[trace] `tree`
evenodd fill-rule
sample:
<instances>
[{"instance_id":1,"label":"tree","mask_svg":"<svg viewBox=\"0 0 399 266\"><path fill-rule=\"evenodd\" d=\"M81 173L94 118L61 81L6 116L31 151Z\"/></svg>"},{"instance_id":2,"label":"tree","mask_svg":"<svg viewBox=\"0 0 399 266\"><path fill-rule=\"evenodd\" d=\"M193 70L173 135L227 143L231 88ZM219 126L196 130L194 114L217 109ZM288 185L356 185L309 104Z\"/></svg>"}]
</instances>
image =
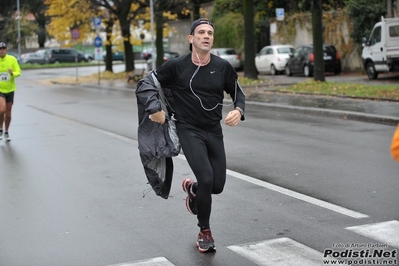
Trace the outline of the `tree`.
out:
<instances>
[{"instance_id":1,"label":"tree","mask_svg":"<svg viewBox=\"0 0 399 266\"><path fill-rule=\"evenodd\" d=\"M156 50L157 54L156 59L156 68L164 63L164 49L163 45L164 27L165 27L164 23L166 19L173 19L178 18L170 13L170 10L177 11L175 8L182 9L181 2L177 1L165 0L157 0L155 3L154 11L156 30Z\"/></svg>"},{"instance_id":2,"label":"tree","mask_svg":"<svg viewBox=\"0 0 399 266\"><path fill-rule=\"evenodd\" d=\"M325 81L324 63L323 54L323 41L322 18L322 11L321 0L312 0L312 22L313 42L314 64L314 81Z\"/></svg>"},{"instance_id":3,"label":"tree","mask_svg":"<svg viewBox=\"0 0 399 266\"><path fill-rule=\"evenodd\" d=\"M392 0L387 0L387 13L386 17L388 18L392 18L393 16L393 5Z\"/></svg>"},{"instance_id":4,"label":"tree","mask_svg":"<svg viewBox=\"0 0 399 266\"><path fill-rule=\"evenodd\" d=\"M119 21L120 27L122 32L123 42L125 57L125 71L129 72L134 70L133 51L133 47L130 41L130 24L129 15L133 0L109 0L111 1L103 0L93 0L92 2L93 4L107 9L110 15L114 15Z\"/></svg>"},{"instance_id":5,"label":"tree","mask_svg":"<svg viewBox=\"0 0 399 266\"><path fill-rule=\"evenodd\" d=\"M212 21L215 27L215 36L214 47L231 47L236 49L241 54L244 48L245 39L241 38L244 36L244 15L243 17L244 12L243 8L242 1L237 1L217 0L214 4L212 16Z\"/></svg>"},{"instance_id":6,"label":"tree","mask_svg":"<svg viewBox=\"0 0 399 266\"><path fill-rule=\"evenodd\" d=\"M31 13L35 18L35 19L37 26L36 33L38 36L38 43L40 48L44 48L47 35L46 26L49 22L49 18L45 15L47 8L47 7L44 2L46 1L42 0L21 0L21 5L23 9Z\"/></svg>"},{"instance_id":7,"label":"tree","mask_svg":"<svg viewBox=\"0 0 399 266\"><path fill-rule=\"evenodd\" d=\"M16 10L17 6L16 7L17 2L14 0L2 0L2 8L0 10L0 15L2 18L9 17L11 13L12 13Z\"/></svg>"},{"instance_id":8,"label":"tree","mask_svg":"<svg viewBox=\"0 0 399 266\"><path fill-rule=\"evenodd\" d=\"M91 35L92 23L91 23L94 13L92 9L88 0L70 0L68 3L63 0L45 0L45 3L48 7L46 14L51 17L51 21L47 29L50 35L55 37L57 40L65 45L69 46L73 45L71 33L71 29L79 29L80 35L78 42L85 39Z\"/></svg>"},{"instance_id":9,"label":"tree","mask_svg":"<svg viewBox=\"0 0 399 266\"><path fill-rule=\"evenodd\" d=\"M163 26L164 22L163 15L164 10L167 10L168 6L168 1L166 0L157 0L156 2L154 16L155 14L156 35L156 52L157 52L155 65L157 67L164 63L163 58L164 51L163 44ZM154 61L154 58L150 59Z\"/></svg>"},{"instance_id":10,"label":"tree","mask_svg":"<svg viewBox=\"0 0 399 266\"><path fill-rule=\"evenodd\" d=\"M106 69L104 70L108 71L113 72L113 63L112 56L113 58L112 41L112 35L114 24L114 19L113 17L108 15L104 21L106 34L106 54L105 61Z\"/></svg>"},{"instance_id":11,"label":"tree","mask_svg":"<svg viewBox=\"0 0 399 266\"><path fill-rule=\"evenodd\" d=\"M16 47L18 44L18 31L17 20L13 18L14 19L7 20L5 24L3 25L5 26L3 31L2 32L2 41L4 41L10 45ZM21 12L20 28L21 38L21 43L23 46L24 42L22 42L26 37L31 36L32 32L35 32L37 28L36 24L29 21L26 18L27 13L25 12Z\"/></svg>"},{"instance_id":12,"label":"tree","mask_svg":"<svg viewBox=\"0 0 399 266\"><path fill-rule=\"evenodd\" d=\"M254 34L254 19L253 0L243 0L244 10L244 27L245 49L245 53L244 72L244 76L253 79L257 79L257 71L255 66L255 62L254 57L255 59Z\"/></svg>"},{"instance_id":13,"label":"tree","mask_svg":"<svg viewBox=\"0 0 399 266\"><path fill-rule=\"evenodd\" d=\"M128 72L134 71L135 68L134 63L133 46L131 42L131 35L130 28L132 23L137 16L145 12L145 9L148 5L146 0L90 0L93 5L103 8L107 9L110 15L115 15L115 17L119 22L123 39L123 43L125 56L125 71Z\"/></svg>"},{"instance_id":14,"label":"tree","mask_svg":"<svg viewBox=\"0 0 399 266\"><path fill-rule=\"evenodd\" d=\"M384 16L386 13L386 5L382 5L380 0L348 0L347 5L348 11L348 15L352 18L352 22L353 28L351 35L356 43L361 44L362 42L362 38L370 35L372 29L375 23L381 20L381 16Z\"/></svg>"},{"instance_id":15,"label":"tree","mask_svg":"<svg viewBox=\"0 0 399 266\"><path fill-rule=\"evenodd\" d=\"M14 19L16 7L16 1L12 0L3 0L2 2L2 6L0 9L0 37L1 41L3 41L7 43L9 43L12 39L7 33L8 25L11 21L12 20L16 20Z\"/></svg>"}]
</instances>

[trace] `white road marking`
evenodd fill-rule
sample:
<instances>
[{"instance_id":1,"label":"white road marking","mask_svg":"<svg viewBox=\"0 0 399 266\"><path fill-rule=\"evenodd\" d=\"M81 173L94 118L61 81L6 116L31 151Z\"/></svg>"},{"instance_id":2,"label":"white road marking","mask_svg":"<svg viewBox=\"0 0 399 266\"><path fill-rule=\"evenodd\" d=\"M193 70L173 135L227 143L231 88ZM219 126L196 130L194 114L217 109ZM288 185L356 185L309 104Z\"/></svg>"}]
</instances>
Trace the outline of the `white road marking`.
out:
<instances>
[{"instance_id":1,"label":"white road marking","mask_svg":"<svg viewBox=\"0 0 399 266\"><path fill-rule=\"evenodd\" d=\"M266 241L239 245L228 246L228 248L258 265L265 266L295 266L299 265L314 266L320 266L322 263L323 254L311 248L288 238L280 238Z\"/></svg>"},{"instance_id":2,"label":"white road marking","mask_svg":"<svg viewBox=\"0 0 399 266\"><path fill-rule=\"evenodd\" d=\"M234 177L263 187L289 196L295 198L299 199L306 202L334 211L344 215L358 219L370 217L368 215L357 212L337 205L320 200L300 193L284 188L280 187L264 181L256 179L252 177L245 175L229 170L227 170L227 174Z\"/></svg>"},{"instance_id":3,"label":"white road marking","mask_svg":"<svg viewBox=\"0 0 399 266\"><path fill-rule=\"evenodd\" d=\"M384 244L387 244L392 246L399 247L399 221L394 220L392 221L383 222L379 223L369 224L358 226L347 227L346 229L350 230L361 235L377 240Z\"/></svg>"},{"instance_id":4,"label":"white road marking","mask_svg":"<svg viewBox=\"0 0 399 266\"><path fill-rule=\"evenodd\" d=\"M174 264L173 264L164 257L156 257L158 258L153 258L145 260L140 260L140 261L117 264L109 265L107 266L174 266Z\"/></svg>"}]
</instances>

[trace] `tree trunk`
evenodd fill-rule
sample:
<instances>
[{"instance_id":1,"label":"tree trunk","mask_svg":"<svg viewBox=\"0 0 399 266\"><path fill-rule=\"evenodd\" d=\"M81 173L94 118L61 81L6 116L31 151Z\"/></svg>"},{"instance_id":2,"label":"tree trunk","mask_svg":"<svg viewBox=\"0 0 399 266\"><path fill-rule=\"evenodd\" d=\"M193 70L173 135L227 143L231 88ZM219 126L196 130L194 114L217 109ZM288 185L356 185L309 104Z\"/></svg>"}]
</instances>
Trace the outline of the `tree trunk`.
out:
<instances>
[{"instance_id":1,"label":"tree trunk","mask_svg":"<svg viewBox=\"0 0 399 266\"><path fill-rule=\"evenodd\" d=\"M244 72L244 76L251 79L257 79L257 72L255 64L255 48L254 25L254 7L253 0L243 0L244 8L244 27L245 49Z\"/></svg>"},{"instance_id":2,"label":"tree trunk","mask_svg":"<svg viewBox=\"0 0 399 266\"><path fill-rule=\"evenodd\" d=\"M38 38L38 42L39 48L43 48L45 47L46 37L46 30L45 26L43 26L39 25L39 27L37 31Z\"/></svg>"},{"instance_id":3,"label":"tree trunk","mask_svg":"<svg viewBox=\"0 0 399 266\"><path fill-rule=\"evenodd\" d=\"M392 18L393 16L393 9L392 0L387 0L387 13L386 17L388 18Z\"/></svg>"},{"instance_id":4,"label":"tree trunk","mask_svg":"<svg viewBox=\"0 0 399 266\"><path fill-rule=\"evenodd\" d=\"M158 67L162 65L163 63L163 57L164 53L163 44L163 15L161 11L155 13L156 35L156 41L155 45L156 49L156 59L155 66Z\"/></svg>"},{"instance_id":5,"label":"tree trunk","mask_svg":"<svg viewBox=\"0 0 399 266\"><path fill-rule=\"evenodd\" d=\"M198 19L200 18L200 14L201 0L192 0L192 6L193 4L192 11L192 15L193 21Z\"/></svg>"},{"instance_id":6,"label":"tree trunk","mask_svg":"<svg viewBox=\"0 0 399 266\"><path fill-rule=\"evenodd\" d=\"M312 22L313 42L314 64L314 81L325 81L325 74L323 52L323 42L322 19L322 11L321 0L312 0Z\"/></svg>"},{"instance_id":7,"label":"tree trunk","mask_svg":"<svg viewBox=\"0 0 399 266\"><path fill-rule=\"evenodd\" d=\"M124 47L125 70L126 72L130 72L134 71L134 64L133 51L133 47L131 43L130 42L130 35L131 37L130 28L130 24L128 20L127 19L127 15L122 15L126 12L122 12L123 14L119 16L118 17L120 24L122 32L123 41Z\"/></svg>"},{"instance_id":8,"label":"tree trunk","mask_svg":"<svg viewBox=\"0 0 399 266\"><path fill-rule=\"evenodd\" d=\"M108 71L113 72L112 47L112 39L111 41L112 36L112 32L114 24L113 20L111 19L109 19L109 20L105 22L106 26L106 36L107 40L106 45L106 51L105 66L106 66L105 70Z\"/></svg>"},{"instance_id":9,"label":"tree trunk","mask_svg":"<svg viewBox=\"0 0 399 266\"><path fill-rule=\"evenodd\" d=\"M43 48L45 47L46 35L46 18L43 12L35 15L38 26L38 30L37 31L39 48Z\"/></svg>"}]
</instances>

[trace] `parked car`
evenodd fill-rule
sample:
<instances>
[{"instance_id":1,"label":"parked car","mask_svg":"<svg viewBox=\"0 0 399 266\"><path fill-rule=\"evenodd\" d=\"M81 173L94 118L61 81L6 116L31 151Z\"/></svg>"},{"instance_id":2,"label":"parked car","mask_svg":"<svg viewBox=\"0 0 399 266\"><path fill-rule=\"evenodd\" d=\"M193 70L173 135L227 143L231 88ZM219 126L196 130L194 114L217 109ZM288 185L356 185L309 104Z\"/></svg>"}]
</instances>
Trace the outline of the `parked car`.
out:
<instances>
[{"instance_id":1,"label":"parked car","mask_svg":"<svg viewBox=\"0 0 399 266\"><path fill-rule=\"evenodd\" d=\"M112 53L112 61L124 61L125 59L124 53L119 51L116 51ZM106 51L103 52L103 58L105 62L106 59Z\"/></svg>"},{"instance_id":2,"label":"parked car","mask_svg":"<svg viewBox=\"0 0 399 266\"><path fill-rule=\"evenodd\" d=\"M232 48L212 48L210 51L211 53L220 57L226 60L237 70L241 70L242 68L241 55L237 54L237 52Z\"/></svg>"},{"instance_id":3,"label":"parked car","mask_svg":"<svg viewBox=\"0 0 399 266\"><path fill-rule=\"evenodd\" d=\"M269 46L266 46L262 48L255 58L255 65L258 73L270 73L271 75L275 75L279 73L284 71L287 64L287 60L289 59L289 53L293 54L295 50L292 45L273 45Z\"/></svg>"},{"instance_id":4,"label":"parked car","mask_svg":"<svg viewBox=\"0 0 399 266\"><path fill-rule=\"evenodd\" d=\"M147 49L143 49L141 53L141 58L145 60L149 60L151 57L151 53L152 49L150 48L145 48ZM155 52L156 54L156 51Z\"/></svg>"},{"instance_id":5,"label":"parked car","mask_svg":"<svg viewBox=\"0 0 399 266\"><path fill-rule=\"evenodd\" d=\"M176 52L164 52L164 54L163 61L165 62L169 60L170 59L174 58L179 57L179 54ZM152 62L151 53L149 57L146 58L149 58L145 60L147 60L147 69L150 70L152 69ZM155 55L154 57L156 61L156 54L154 54Z\"/></svg>"},{"instance_id":6,"label":"parked car","mask_svg":"<svg viewBox=\"0 0 399 266\"><path fill-rule=\"evenodd\" d=\"M179 57L179 54L177 52L173 52L164 50L164 61L166 61L172 58ZM152 49L151 48L147 48L142 51L141 56L142 59L147 60L151 59L152 55L151 53ZM154 54L156 57L156 51L155 49Z\"/></svg>"},{"instance_id":7,"label":"parked car","mask_svg":"<svg viewBox=\"0 0 399 266\"><path fill-rule=\"evenodd\" d=\"M83 53L80 52L73 48L50 48L46 49L39 50L35 53L42 53L46 54L46 63L60 63L75 62L76 60L79 62L88 62L87 58L85 57Z\"/></svg>"},{"instance_id":8,"label":"parked car","mask_svg":"<svg viewBox=\"0 0 399 266\"><path fill-rule=\"evenodd\" d=\"M47 56L44 50L38 50L40 51L34 52L21 54L21 58L20 63L23 64L45 64L46 62Z\"/></svg>"},{"instance_id":9,"label":"parked car","mask_svg":"<svg viewBox=\"0 0 399 266\"><path fill-rule=\"evenodd\" d=\"M305 45L297 47L293 54L291 54L286 67L286 75L291 76L294 74L302 74L308 77L313 75L314 71L314 60L313 45ZM332 72L336 75L339 75L341 72L341 63L340 56L338 52L334 46L326 43L323 47L324 54L323 56L324 62L325 72Z\"/></svg>"},{"instance_id":10,"label":"parked car","mask_svg":"<svg viewBox=\"0 0 399 266\"><path fill-rule=\"evenodd\" d=\"M94 54L90 53L84 53L85 58L88 60L89 63L91 61L94 60Z\"/></svg>"},{"instance_id":11,"label":"parked car","mask_svg":"<svg viewBox=\"0 0 399 266\"><path fill-rule=\"evenodd\" d=\"M164 61L166 61L170 59L179 57L179 54L176 52L164 51Z\"/></svg>"}]
</instances>

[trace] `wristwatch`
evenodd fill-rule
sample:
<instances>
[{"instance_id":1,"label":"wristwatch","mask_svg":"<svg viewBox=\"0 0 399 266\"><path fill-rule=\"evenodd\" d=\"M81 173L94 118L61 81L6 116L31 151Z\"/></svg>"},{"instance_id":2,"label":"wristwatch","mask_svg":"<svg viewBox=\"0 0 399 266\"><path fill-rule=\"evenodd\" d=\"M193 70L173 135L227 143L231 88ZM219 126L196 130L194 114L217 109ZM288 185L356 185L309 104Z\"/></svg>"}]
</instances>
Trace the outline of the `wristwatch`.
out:
<instances>
[{"instance_id":1,"label":"wristwatch","mask_svg":"<svg viewBox=\"0 0 399 266\"><path fill-rule=\"evenodd\" d=\"M235 110L238 110L240 112L241 116L244 116L244 112L240 107L236 107Z\"/></svg>"}]
</instances>

